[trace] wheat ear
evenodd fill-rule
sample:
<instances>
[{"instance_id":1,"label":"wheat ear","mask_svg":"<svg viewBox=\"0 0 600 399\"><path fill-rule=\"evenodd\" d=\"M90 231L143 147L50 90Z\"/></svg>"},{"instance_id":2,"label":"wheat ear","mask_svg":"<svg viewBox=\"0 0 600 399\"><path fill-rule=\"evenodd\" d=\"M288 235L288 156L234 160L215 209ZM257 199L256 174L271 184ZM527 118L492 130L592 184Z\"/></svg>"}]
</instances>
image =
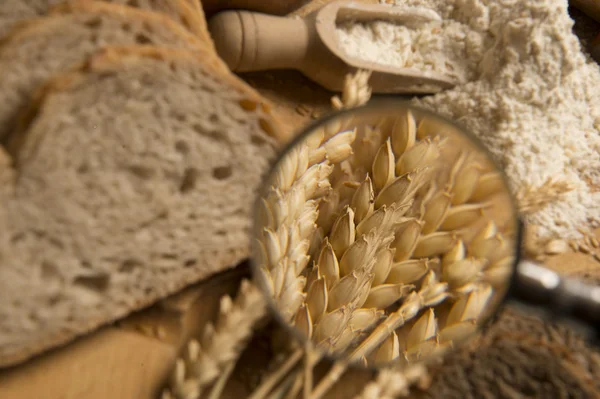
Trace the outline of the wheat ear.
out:
<instances>
[{"instance_id":1,"label":"wheat ear","mask_svg":"<svg viewBox=\"0 0 600 399\"><path fill-rule=\"evenodd\" d=\"M349 155L351 148L349 144L354 140L355 132L351 131L336 135L327 130L335 127L329 127L308 137L296 156L292 153L291 163L289 158L283 159L283 165L291 165L287 169L283 168L276 171L275 181L290 180L289 190L282 192L275 188L270 191L276 195L267 196L263 209L263 225L267 226L258 244L263 253L262 258L258 260L263 281L267 282L267 286L284 318L291 319L299 309L305 297L304 290L306 279L302 274L309 259L310 237L315 234L317 216L316 201L329 187L328 177L332 168L330 161L339 162ZM292 370L302 357L302 351L299 350L287 360L286 366L266 378L250 397L261 398L268 394L285 374ZM303 202L297 199L298 193L308 199ZM285 172L289 175L282 180L281 172Z\"/></svg>"},{"instance_id":2,"label":"wheat ear","mask_svg":"<svg viewBox=\"0 0 600 399\"><path fill-rule=\"evenodd\" d=\"M410 320L417 316L423 308L434 306L440 303L448 297L447 284L436 282L434 273L430 273L426 278L422 289L418 292L414 292L408 296L398 310L388 315L375 329L349 356L348 362L357 361L365 357L378 348L392 335L392 332L403 326ZM313 399L317 399L322 397L339 379L347 368L348 363L344 362L337 362L324 378L323 377L309 398ZM422 335L427 335L426 330L419 338L420 341L424 341Z\"/></svg>"},{"instance_id":3,"label":"wheat ear","mask_svg":"<svg viewBox=\"0 0 600 399\"><path fill-rule=\"evenodd\" d=\"M517 191L516 198L519 205L519 210L523 213L527 214L537 212L548 204L557 201L566 193L571 191L575 188L572 183L564 180L556 180L549 177L540 187L533 187L527 186Z\"/></svg>"},{"instance_id":4,"label":"wheat ear","mask_svg":"<svg viewBox=\"0 0 600 399\"><path fill-rule=\"evenodd\" d=\"M387 315L379 325L350 354L350 361L391 361L400 358L412 362L432 353L441 353L453 343L477 331L477 322L483 314L494 288L501 288L511 270L514 244L499 232L493 220L479 230L475 237L465 241L461 238L461 229L474 229L471 225L484 217L491 198L501 190L502 179L497 172L489 172L468 154L461 152L447 175L442 174L420 190L408 215L417 219L412 234L406 234L406 229L395 230L394 257L400 262L381 273L388 276L382 280L387 283L408 283L422 279L420 292L410 294L404 299L398 310ZM392 141L383 144L374 157L372 173L374 185L380 189L375 199L375 207L392 204L399 195L405 195L408 184L394 186L394 160L396 173L408 173L415 168L421 168L436 160L445 141L417 131L423 126L432 127L421 123L415 134L421 141L410 136L396 137L394 146L394 128L392 127ZM320 398L343 374L348 364L340 362L333 366L329 373L319 383L311 395L312 399ZM445 316L441 307L442 323L436 307L444 302L450 304L452 317ZM336 226L347 225L347 211L335 223L331 234L339 230ZM414 129L410 118L401 120L402 125ZM394 153L393 148L401 148L403 153ZM373 286L371 292L378 291L378 286ZM427 312L420 314L423 308L430 308ZM345 241L330 238L333 242ZM352 237L344 232L343 237ZM415 242L407 237L415 237ZM333 259L331 255L324 259Z\"/></svg>"},{"instance_id":5,"label":"wheat ear","mask_svg":"<svg viewBox=\"0 0 600 399\"><path fill-rule=\"evenodd\" d=\"M305 170L319 163L325 167L320 175L321 180L315 185L322 190L330 184L327 179L331 171L331 164L340 163L352 153L351 145L355 138L356 131L342 132L351 121L337 120L310 134L296 154L284 160L284 168L277 172L275 183L284 181L291 187L294 179L308 181L304 176ZM285 235L287 225L292 225L290 231L294 232L294 226L301 220L304 227L302 236L304 240L312 235L314 239L309 239L308 251L301 253L303 260L315 243L320 244L320 240L314 241L319 235L316 224L318 211L313 211L316 201L304 204L291 200L293 189L279 197L279 203L265 201L265 225L272 230L278 231L270 236L278 240L271 240L280 251L278 256L281 261L283 251L279 238ZM263 238L261 245L264 250L262 259L258 261L264 265L260 270L271 289L271 293L277 301L279 308L287 318L303 311L299 304L305 297L302 291L306 282L299 267L292 273L286 273L287 281L278 275L277 264L267 254ZM346 76L342 98L337 97L331 98L335 109L349 108L364 104L370 99L371 91L368 85L370 71L359 71L355 74ZM297 362L302 358L300 349L288 359L282 368L265 379L252 395L253 399L261 398L268 394L285 374L292 370ZM304 376L298 375L297 381L304 379L305 391L312 390L312 367L321 357L314 353L309 353L310 349L305 347L306 366ZM273 209L281 209L280 203L291 204L291 208L304 206L302 211L294 210L277 219L273 218ZM277 292L279 280L282 286L290 287L294 299L286 302L280 299L292 296ZM294 243L287 240L287 248L294 248ZM299 214L304 215L295 219L292 217ZM297 157L297 163L293 160Z\"/></svg>"},{"instance_id":6,"label":"wheat ear","mask_svg":"<svg viewBox=\"0 0 600 399\"><path fill-rule=\"evenodd\" d=\"M325 140L327 130L316 136L324 141L312 141L313 137L309 137L299 149L290 151L280 162L274 173L272 185L262 202L261 224L264 228L257 243L262 256L257 260L262 277L284 318L289 319L294 316L306 296L303 292L306 280L302 274L308 263L311 238L315 234L317 215L316 200L326 194L330 187L328 178L332 171L332 163L340 162L351 154L351 145L356 133L352 130L337 133Z\"/></svg>"},{"instance_id":7,"label":"wheat ear","mask_svg":"<svg viewBox=\"0 0 600 399\"><path fill-rule=\"evenodd\" d=\"M221 373L232 367L252 334L252 329L259 320L265 316L266 310L264 299L259 290L247 280L243 280L238 293L234 300L226 295L222 297L220 303L219 314L215 322L207 325L200 341L192 340L187 344L184 356L178 358L171 376L168 387L163 394L163 397L173 397L179 399L194 399L199 398L203 390L217 379Z\"/></svg>"},{"instance_id":8,"label":"wheat ear","mask_svg":"<svg viewBox=\"0 0 600 399\"><path fill-rule=\"evenodd\" d=\"M364 70L359 70L353 74L347 74L345 78L344 85L341 98L337 96L332 97L331 102L334 109L338 110L356 107L364 104L368 102L371 96L371 89L368 83L372 71Z\"/></svg>"},{"instance_id":9,"label":"wheat ear","mask_svg":"<svg viewBox=\"0 0 600 399\"><path fill-rule=\"evenodd\" d=\"M426 274L428 266L426 258L413 265L405 262L416 249L428 250L427 242L419 245L420 234L424 223L414 218L404 218L405 214L413 204L415 196L426 181L428 166L439 157L440 140L426 140L416 143L416 123L409 112L404 120L400 120L392 129L392 138L383 143L377 152L365 180L358 184L349 204L333 223L330 234L324 240L313 270L305 304L299 310L294 320L297 327L321 346L330 351L343 351L379 322L383 316L386 308L409 294L414 287L408 283L419 280ZM395 154L393 148L403 152Z\"/></svg>"}]
</instances>

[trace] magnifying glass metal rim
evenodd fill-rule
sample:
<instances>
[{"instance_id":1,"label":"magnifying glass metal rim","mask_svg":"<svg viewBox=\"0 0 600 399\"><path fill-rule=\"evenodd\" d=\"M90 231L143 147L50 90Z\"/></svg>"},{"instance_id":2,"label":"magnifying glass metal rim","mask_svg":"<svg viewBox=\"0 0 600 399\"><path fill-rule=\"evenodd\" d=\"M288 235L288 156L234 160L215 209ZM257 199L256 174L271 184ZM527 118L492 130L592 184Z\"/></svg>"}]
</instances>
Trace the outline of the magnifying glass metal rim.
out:
<instances>
[{"instance_id":1,"label":"magnifying glass metal rim","mask_svg":"<svg viewBox=\"0 0 600 399\"><path fill-rule=\"evenodd\" d=\"M260 201L266 194L269 189L274 171L288 152L301 143L319 128L337 119L348 117L372 116L381 113L381 118L388 118L401 111L411 110L420 116L424 115L438 121L455 129L460 135L465 137L470 143L486 157L495 170L499 172L507 191L508 197L511 202L510 206L513 211L515 228L514 235L514 245L515 259L512 266L511 275L507 281L508 287L504 291L501 300L487 317L478 323L481 331L494 321L506 303L517 276L517 267L522 257L523 222L519 215L516 200L509 190L510 186L508 179L502 168L497 164L492 155L478 138L468 130L451 120L424 108L413 105L404 100L386 98L384 99L373 99L369 104L354 108L333 112L311 123L307 126L280 150L264 175L255 200L253 208L251 251L250 265L254 281L265 295L270 312L278 323L301 343L305 344L311 340L306 337L283 318L263 279L255 261L255 255L259 250L255 237L263 228L256 216L259 214ZM396 362L365 366L354 362L353 366L365 369L376 370ZM345 361L345 354L327 353L323 356L333 361ZM423 361L426 365L430 359L425 357Z\"/></svg>"}]
</instances>

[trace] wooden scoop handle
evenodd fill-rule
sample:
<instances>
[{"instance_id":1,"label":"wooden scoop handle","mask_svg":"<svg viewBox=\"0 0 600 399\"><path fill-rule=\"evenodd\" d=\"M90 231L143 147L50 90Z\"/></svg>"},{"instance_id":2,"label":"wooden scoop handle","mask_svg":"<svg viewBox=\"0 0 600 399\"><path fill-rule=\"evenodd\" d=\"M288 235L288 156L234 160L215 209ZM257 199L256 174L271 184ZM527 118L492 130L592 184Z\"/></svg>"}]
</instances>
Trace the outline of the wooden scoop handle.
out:
<instances>
[{"instance_id":1,"label":"wooden scoop handle","mask_svg":"<svg viewBox=\"0 0 600 399\"><path fill-rule=\"evenodd\" d=\"M301 69L305 62L310 40L310 32L304 20L273 16L245 11L227 11L215 15L209 21L208 26L218 53L232 71L245 72L272 69Z\"/></svg>"}]
</instances>

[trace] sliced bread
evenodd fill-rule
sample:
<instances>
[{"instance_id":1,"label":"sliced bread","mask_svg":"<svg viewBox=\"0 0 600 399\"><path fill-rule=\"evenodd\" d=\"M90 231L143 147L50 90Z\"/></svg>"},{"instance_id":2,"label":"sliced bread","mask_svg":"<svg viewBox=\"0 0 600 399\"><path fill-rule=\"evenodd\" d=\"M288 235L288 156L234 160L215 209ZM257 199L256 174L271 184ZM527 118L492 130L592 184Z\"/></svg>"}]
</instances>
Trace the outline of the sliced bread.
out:
<instances>
[{"instance_id":1,"label":"sliced bread","mask_svg":"<svg viewBox=\"0 0 600 399\"><path fill-rule=\"evenodd\" d=\"M202 7L199 4L198 0L101 0L106 2L136 7L152 11L162 12L176 21L181 23L186 26L189 30L198 35L203 39L209 37ZM14 25L25 20L46 14L51 8L64 2L66 0L0 0L0 37L4 36L12 29Z\"/></svg>"},{"instance_id":2,"label":"sliced bread","mask_svg":"<svg viewBox=\"0 0 600 399\"><path fill-rule=\"evenodd\" d=\"M18 143L9 147L15 175L4 166L4 191L0 190L0 315L0 366L11 365L123 316L196 281L233 266L249 255L249 233L254 192L275 152L278 125L258 94L230 73L224 72L220 65L187 50L148 47L106 48L75 71L52 79L36 97L29 109L25 131L20 132Z\"/></svg>"},{"instance_id":3,"label":"sliced bread","mask_svg":"<svg viewBox=\"0 0 600 399\"><path fill-rule=\"evenodd\" d=\"M177 23L162 14L129 7L105 3L86 1L88 12L81 8L77 12L69 13L65 11L60 14L30 20L22 24L3 40L0 47L0 104L0 141L15 127L15 117L22 106L28 103L31 93L50 76L85 60L87 56L107 45L147 44L172 47L191 48L207 53L209 49L197 40L196 36L189 32Z\"/></svg>"},{"instance_id":4,"label":"sliced bread","mask_svg":"<svg viewBox=\"0 0 600 399\"><path fill-rule=\"evenodd\" d=\"M60 2L62 0L0 0L0 39L12 29L14 25L21 21L29 19L43 14L48 11L49 4Z\"/></svg>"},{"instance_id":5,"label":"sliced bread","mask_svg":"<svg viewBox=\"0 0 600 399\"><path fill-rule=\"evenodd\" d=\"M49 13L61 12L90 11L102 7L102 3L110 3L118 5L128 6L150 11L161 12L182 25L201 39L212 45L203 10L198 0L103 0L99 1L89 0L61 0L59 4L54 6L49 9ZM55 2L60 0L45 0Z\"/></svg>"}]
</instances>

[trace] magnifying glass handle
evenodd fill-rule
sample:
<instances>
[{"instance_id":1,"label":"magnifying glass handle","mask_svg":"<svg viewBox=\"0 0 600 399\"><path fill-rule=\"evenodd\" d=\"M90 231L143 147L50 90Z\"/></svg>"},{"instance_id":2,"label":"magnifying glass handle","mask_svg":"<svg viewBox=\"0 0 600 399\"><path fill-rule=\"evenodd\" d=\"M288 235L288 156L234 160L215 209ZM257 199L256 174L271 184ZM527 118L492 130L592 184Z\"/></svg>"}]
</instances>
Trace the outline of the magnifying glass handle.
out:
<instances>
[{"instance_id":1,"label":"magnifying glass handle","mask_svg":"<svg viewBox=\"0 0 600 399\"><path fill-rule=\"evenodd\" d=\"M596 343L600 343L600 286L591 286L574 279L562 278L558 273L529 261L522 261L517 267L509 294L509 299L514 300L523 305L532 306L540 310L549 318L564 318L579 325L589 333L591 339Z\"/></svg>"}]
</instances>

